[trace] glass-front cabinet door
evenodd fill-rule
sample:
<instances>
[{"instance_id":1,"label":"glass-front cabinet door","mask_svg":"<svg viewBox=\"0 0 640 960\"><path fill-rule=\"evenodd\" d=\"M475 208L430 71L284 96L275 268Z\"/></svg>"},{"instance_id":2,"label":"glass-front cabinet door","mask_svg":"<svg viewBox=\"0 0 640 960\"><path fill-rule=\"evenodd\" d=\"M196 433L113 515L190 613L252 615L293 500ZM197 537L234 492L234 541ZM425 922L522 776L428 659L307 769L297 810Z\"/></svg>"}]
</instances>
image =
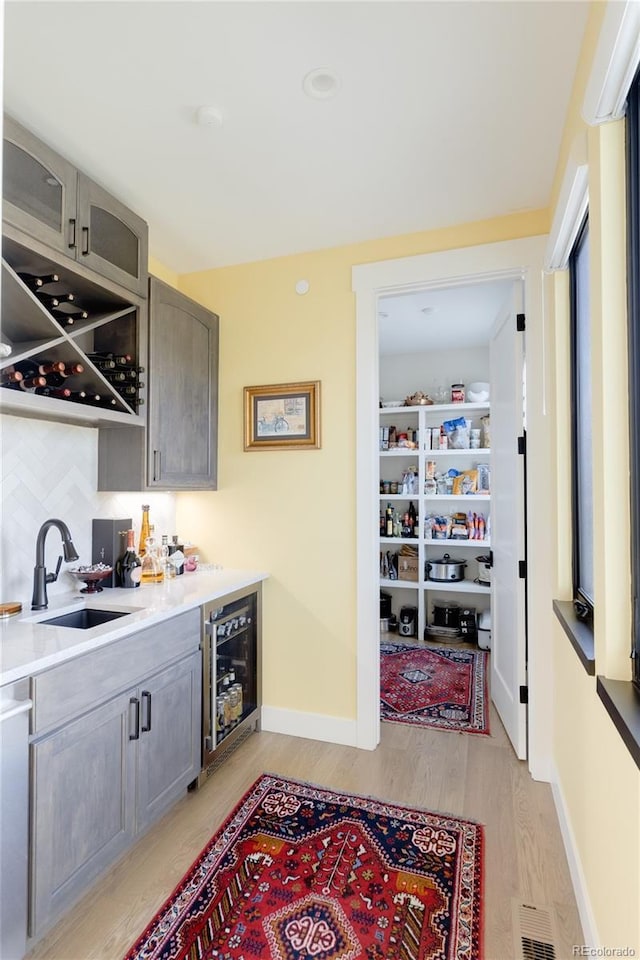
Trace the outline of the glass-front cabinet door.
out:
<instances>
[{"instance_id":1,"label":"glass-front cabinet door","mask_svg":"<svg viewBox=\"0 0 640 960\"><path fill-rule=\"evenodd\" d=\"M3 219L34 238L71 257L75 257L76 227L75 221L77 182L77 169L57 154L10 117L5 116L3 134Z\"/></svg>"},{"instance_id":2,"label":"glass-front cabinet door","mask_svg":"<svg viewBox=\"0 0 640 960\"><path fill-rule=\"evenodd\" d=\"M144 297L147 293L148 226L145 222L101 187L83 174L79 174L78 187L78 260L96 271Z\"/></svg>"}]
</instances>

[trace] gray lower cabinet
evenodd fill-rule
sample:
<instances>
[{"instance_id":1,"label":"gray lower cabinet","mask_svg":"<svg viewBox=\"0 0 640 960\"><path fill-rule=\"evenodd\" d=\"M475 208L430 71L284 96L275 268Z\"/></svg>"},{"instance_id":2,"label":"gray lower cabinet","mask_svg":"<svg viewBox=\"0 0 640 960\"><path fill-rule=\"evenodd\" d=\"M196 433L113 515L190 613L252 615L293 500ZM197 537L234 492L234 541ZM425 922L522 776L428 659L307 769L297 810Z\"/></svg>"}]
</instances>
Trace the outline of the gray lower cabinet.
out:
<instances>
[{"instance_id":1,"label":"gray lower cabinet","mask_svg":"<svg viewBox=\"0 0 640 960\"><path fill-rule=\"evenodd\" d=\"M199 773L201 765L201 666L199 610L192 610L38 675L32 681L33 710L31 748L31 812L29 936L34 943L87 891L89 885L182 794Z\"/></svg>"}]
</instances>

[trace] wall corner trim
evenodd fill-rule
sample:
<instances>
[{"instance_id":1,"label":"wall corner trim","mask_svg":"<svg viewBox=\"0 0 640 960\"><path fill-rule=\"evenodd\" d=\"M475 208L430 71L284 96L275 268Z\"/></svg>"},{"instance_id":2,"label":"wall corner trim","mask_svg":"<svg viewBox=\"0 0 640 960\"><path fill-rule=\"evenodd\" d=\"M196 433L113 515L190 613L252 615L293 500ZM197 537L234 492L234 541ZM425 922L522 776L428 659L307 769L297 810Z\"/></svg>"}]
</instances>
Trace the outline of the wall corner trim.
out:
<instances>
[{"instance_id":1,"label":"wall corner trim","mask_svg":"<svg viewBox=\"0 0 640 960\"><path fill-rule=\"evenodd\" d=\"M582 113L587 124L594 125L624 117L626 99L631 83L640 64L640 0L625 0L625 2L608 3L602 26L584 99Z\"/></svg>"},{"instance_id":2,"label":"wall corner trim","mask_svg":"<svg viewBox=\"0 0 640 960\"><path fill-rule=\"evenodd\" d=\"M557 769L552 761L551 770L551 785L553 797L571 877L572 883L582 927L585 945L596 949L600 944L595 921L590 901L586 880L574 834L565 797L560 783Z\"/></svg>"},{"instance_id":3,"label":"wall corner trim","mask_svg":"<svg viewBox=\"0 0 640 960\"><path fill-rule=\"evenodd\" d=\"M305 712L263 705L261 711L261 730L325 742L349 746L358 746L357 739L357 725L355 720Z\"/></svg>"},{"instance_id":4,"label":"wall corner trim","mask_svg":"<svg viewBox=\"0 0 640 960\"><path fill-rule=\"evenodd\" d=\"M587 140L585 130L574 139L565 171L544 257L544 269L549 272L566 269L574 242L587 210L589 198L588 186Z\"/></svg>"}]
</instances>

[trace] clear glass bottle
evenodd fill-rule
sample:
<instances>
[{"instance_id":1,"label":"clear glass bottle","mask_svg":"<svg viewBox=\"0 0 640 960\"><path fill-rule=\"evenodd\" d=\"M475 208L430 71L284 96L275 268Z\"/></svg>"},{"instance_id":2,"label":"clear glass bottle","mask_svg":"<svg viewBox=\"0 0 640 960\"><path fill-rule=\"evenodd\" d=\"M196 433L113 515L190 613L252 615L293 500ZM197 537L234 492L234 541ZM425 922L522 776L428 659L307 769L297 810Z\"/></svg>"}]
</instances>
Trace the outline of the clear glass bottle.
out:
<instances>
[{"instance_id":1,"label":"clear glass bottle","mask_svg":"<svg viewBox=\"0 0 640 960\"><path fill-rule=\"evenodd\" d=\"M164 580L164 574L159 554L159 546L156 542L153 533L153 525L149 525L150 535L146 538L145 553L142 559L142 583L162 583Z\"/></svg>"},{"instance_id":2,"label":"clear glass bottle","mask_svg":"<svg viewBox=\"0 0 640 960\"><path fill-rule=\"evenodd\" d=\"M162 535L162 540L160 557L165 580L174 579L176 576L176 569L172 561L170 554L170 549L168 543L168 535Z\"/></svg>"}]
</instances>

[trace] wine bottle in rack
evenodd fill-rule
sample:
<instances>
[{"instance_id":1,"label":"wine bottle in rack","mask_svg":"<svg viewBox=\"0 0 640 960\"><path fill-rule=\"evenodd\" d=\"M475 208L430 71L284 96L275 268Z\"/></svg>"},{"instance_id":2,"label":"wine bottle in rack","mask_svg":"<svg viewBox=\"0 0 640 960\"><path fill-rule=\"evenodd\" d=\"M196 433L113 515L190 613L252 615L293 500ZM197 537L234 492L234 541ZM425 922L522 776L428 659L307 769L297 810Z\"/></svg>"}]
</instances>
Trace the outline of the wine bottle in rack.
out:
<instances>
[{"instance_id":1,"label":"wine bottle in rack","mask_svg":"<svg viewBox=\"0 0 640 960\"><path fill-rule=\"evenodd\" d=\"M6 384L8 386L13 389L17 389L31 393L35 393L36 389L40 387L46 387L47 381L44 376L34 376L32 377L26 378Z\"/></svg>"},{"instance_id":2,"label":"wine bottle in rack","mask_svg":"<svg viewBox=\"0 0 640 960\"><path fill-rule=\"evenodd\" d=\"M116 370L116 364L114 360L109 358L105 358L92 353L87 353L87 355L96 368L102 371Z\"/></svg>"},{"instance_id":3,"label":"wine bottle in rack","mask_svg":"<svg viewBox=\"0 0 640 960\"><path fill-rule=\"evenodd\" d=\"M0 385L5 386L9 386L21 382L23 379L23 374L19 371L12 367L8 367L0 371Z\"/></svg>"},{"instance_id":4,"label":"wine bottle in rack","mask_svg":"<svg viewBox=\"0 0 640 960\"><path fill-rule=\"evenodd\" d=\"M126 383L127 377L124 371L114 370L104 370L103 374L107 380L111 383L118 385L122 383Z\"/></svg>"},{"instance_id":5,"label":"wine bottle in rack","mask_svg":"<svg viewBox=\"0 0 640 960\"><path fill-rule=\"evenodd\" d=\"M88 356L97 360L108 360L113 361L114 365L118 367L125 367L130 365L133 361L132 356L127 354L116 354L111 352L96 351L88 355Z\"/></svg>"},{"instance_id":6,"label":"wine bottle in rack","mask_svg":"<svg viewBox=\"0 0 640 960\"><path fill-rule=\"evenodd\" d=\"M55 373L57 374L65 372L65 363L61 361L37 363L37 360L31 359L30 360L20 361L15 363L14 368L22 373L25 378L36 376L45 376Z\"/></svg>"},{"instance_id":7,"label":"wine bottle in rack","mask_svg":"<svg viewBox=\"0 0 640 960\"><path fill-rule=\"evenodd\" d=\"M35 393L39 395L63 399L70 399L72 395L72 391L68 388L52 386L48 384L47 386L36 388Z\"/></svg>"},{"instance_id":8,"label":"wine bottle in rack","mask_svg":"<svg viewBox=\"0 0 640 960\"><path fill-rule=\"evenodd\" d=\"M78 362L68 364L65 364L63 370L58 371L48 374L47 379L48 385L56 387L64 387L68 378L82 374L85 368L83 364Z\"/></svg>"},{"instance_id":9,"label":"wine bottle in rack","mask_svg":"<svg viewBox=\"0 0 640 960\"><path fill-rule=\"evenodd\" d=\"M65 304L72 304L75 299L74 294L70 293L58 294L55 295L44 292L40 292L38 288L38 296L40 301L49 309L61 308Z\"/></svg>"},{"instance_id":10,"label":"wine bottle in rack","mask_svg":"<svg viewBox=\"0 0 640 960\"><path fill-rule=\"evenodd\" d=\"M59 275L55 273L43 275L38 275L19 271L18 276L29 289L36 291L45 286L52 283L56 283L60 281Z\"/></svg>"}]
</instances>

